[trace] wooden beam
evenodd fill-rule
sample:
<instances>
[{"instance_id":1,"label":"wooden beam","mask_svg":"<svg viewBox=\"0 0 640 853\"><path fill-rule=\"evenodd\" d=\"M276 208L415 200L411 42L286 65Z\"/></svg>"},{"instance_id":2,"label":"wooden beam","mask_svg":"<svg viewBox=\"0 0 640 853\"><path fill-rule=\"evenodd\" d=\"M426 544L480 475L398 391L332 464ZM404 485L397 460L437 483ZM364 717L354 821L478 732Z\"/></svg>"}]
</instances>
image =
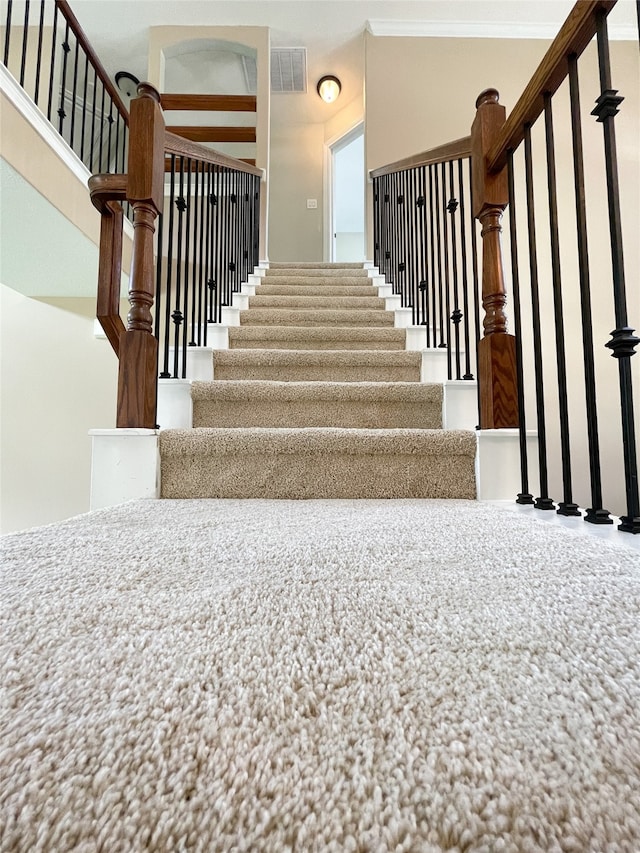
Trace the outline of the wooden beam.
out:
<instances>
[{"instance_id":1,"label":"wooden beam","mask_svg":"<svg viewBox=\"0 0 640 853\"><path fill-rule=\"evenodd\" d=\"M167 131L195 142L244 142L255 143L256 139L256 131L255 127L224 127L190 126L172 126L167 128Z\"/></svg>"},{"instance_id":2,"label":"wooden beam","mask_svg":"<svg viewBox=\"0 0 640 853\"><path fill-rule=\"evenodd\" d=\"M161 105L164 111L175 110L208 111L243 112L256 112L257 106L257 96L247 95L172 94L174 93L161 94Z\"/></svg>"}]
</instances>

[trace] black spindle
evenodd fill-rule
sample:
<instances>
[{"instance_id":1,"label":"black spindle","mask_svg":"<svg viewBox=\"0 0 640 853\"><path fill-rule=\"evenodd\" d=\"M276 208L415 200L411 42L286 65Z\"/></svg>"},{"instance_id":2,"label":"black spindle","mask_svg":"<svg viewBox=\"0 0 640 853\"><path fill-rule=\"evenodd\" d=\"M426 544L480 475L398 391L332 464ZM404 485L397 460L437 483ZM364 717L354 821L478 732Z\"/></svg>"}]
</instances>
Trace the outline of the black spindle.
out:
<instances>
[{"instance_id":1,"label":"black spindle","mask_svg":"<svg viewBox=\"0 0 640 853\"><path fill-rule=\"evenodd\" d=\"M53 102L54 83L57 41L58 6L54 6L52 29L52 43L51 54L50 73L48 97L47 112L47 117L49 121L51 121Z\"/></svg>"},{"instance_id":2,"label":"black spindle","mask_svg":"<svg viewBox=\"0 0 640 853\"><path fill-rule=\"evenodd\" d=\"M595 376L593 330L590 287L590 279L584 177L584 167L577 57L574 53L569 59L570 104L571 114L578 253L579 279L580 287L585 393L589 455L591 495L591 506L586 510L585 521L598 524L612 524L613 520L608 510L603 509L599 436Z\"/></svg>"},{"instance_id":3,"label":"black spindle","mask_svg":"<svg viewBox=\"0 0 640 853\"><path fill-rule=\"evenodd\" d=\"M65 28L65 34L62 46L63 52L62 73L60 93L60 105L58 111L59 122L58 125L58 132L63 136L64 121L66 117L65 105L66 87L66 82L68 63L68 55L70 51L69 38L70 27L67 20Z\"/></svg>"},{"instance_id":4,"label":"black spindle","mask_svg":"<svg viewBox=\"0 0 640 853\"><path fill-rule=\"evenodd\" d=\"M562 294L559 235L558 230L557 191L553 121L551 96L548 92L544 94L545 135L547 160L547 177L549 212L550 237L555 329L556 355L560 426L561 461L563 484L563 500L559 502L557 512L565 516L580 516L579 507L573 502L570 445L568 399Z\"/></svg>"},{"instance_id":5,"label":"black spindle","mask_svg":"<svg viewBox=\"0 0 640 853\"><path fill-rule=\"evenodd\" d=\"M3 63L7 68L9 64L10 38L11 30L12 8L13 5L12 0L8 0L7 9L7 13L5 29L5 39Z\"/></svg>"},{"instance_id":6,"label":"black spindle","mask_svg":"<svg viewBox=\"0 0 640 853\"><path fill-rule=\"evenodd\" d=\"M40 7L40 11L37 48L34 93L34 103L38 104L39 98L42 54L45 10L45 0L41 0Z\"/></svg>"},{"instance_id":7,"label":"black spindle","mask_svg":"<svg viewBox=\"0 0 640 853\"><path fill-rule=\"evenodd\" d=\"M460 200L460 225L461 247L462 273L463 315L464 322L463 326L465 355L465 373L462 378L466 380L473 380L474 376L471 371L469 312L468 286L468 261L466 240L467 236L467 221L465 213L465 200L463 166L463 159L458 159L458 180Z\"/></svg>"},{"instance_id":8,"label":"black spindle","mask_svg":"<svg viewBox=\"0 0 640 853\"><path fill-rule=\"evenodd\" d=\"M30 4L30 0L25 0L25 11L23 31L22 50L19 82L21 87L24 87L28 41L29 20Z\"/></svg>"},{"instance_id":9,"label":"black spindle","mask_svg":"<svg viewBox=\"0 0 640 853\"><path fill-rule=\"evenodd\" d=\"M453 293L454 307L450 316L453 324L455 353L456 380L460 380L461 376L460 331L460 323L463 315L460 309L458 267L458 252L456 218L459 202L455 197L454 176L454 162L449 161L449 180L450 198L447 206L451 219L451 241L452 263Z\"/></svg>"},{"instance_id":10,"label":"black spindle","mask_svg":"<svg viewBox=\"0 0 640 853\"><path fill-rule=\"evenodd\" d=\"M525 162L527 201L527 212L529 247L529 260L531 287L534 357L534 363L536 383L536 398L540 487L540 496L533 502L536 508L544 510L553 510L554 504L548 493L547 451L542 354L542 347L540 321L540 312L535 215L531 136L531 126L525 125Z\"/></svg>"},{"instance_id":11,"label":"black spindle","mask_svg":"<svg viewBox=\"0 0 640 853\"><path fill-rule=\"evenodd\" d=\"M521 482L521 491L517 496L516 502L523 505L530 505L534 503L533 496L529 490L528 451L526 437L526 419L524 389L523 353L522 332L520 286L519 273L517 228L516 219L516 204L514 180L513 151L509 150L507 163L508 173L509 210L511 261L512 283L514 309L514 318L516 357L517 388L519 419L519 435Z\"/></svg>"},{"instance_id":12,"label":"black spindle","mask_svg":"<svg viewBox=\"0 0 640 853\"><path fill-rule=\"evenodd\" d=\"M623 252L616 142L614 120L623 98L612 88L606 14L606 10L597 13L597 40L601 93L592 112L603 127L608 205L616 330L611 332L611 339L606 345L618 361L627 513L621 517L620 531L640 534L640 502L635 435L631 359L640 340L628 323Z\"/></svg>"}]
</instances>

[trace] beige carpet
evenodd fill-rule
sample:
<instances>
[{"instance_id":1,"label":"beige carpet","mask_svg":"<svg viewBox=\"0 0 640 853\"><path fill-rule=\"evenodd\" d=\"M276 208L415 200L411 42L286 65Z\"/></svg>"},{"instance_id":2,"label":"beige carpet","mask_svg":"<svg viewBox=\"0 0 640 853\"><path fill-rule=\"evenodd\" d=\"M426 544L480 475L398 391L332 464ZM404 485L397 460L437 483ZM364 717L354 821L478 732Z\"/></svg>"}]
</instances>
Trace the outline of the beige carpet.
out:
<instances>
[{"instance_id":1,"label":"beige carpet","mask_svg":"<svg viewBox=\"0 0 640 853\"><path fill-rule=\"evenodd\" d=\"M475 496L475 433L448 433L442 430L442 388L433 390L420 384L422 353L406 351L406 330L394 327L395 318L362 267L334 265L300 266L281 264L267 270L245 310L239 312L240 326L228 330L229 349L214 351L212 380L193 385L193 430L162 430L160 441L162 498L268 498L277 499L369 498L471 498ZM277 293L268 291L275 281Z\"/></svg>"},{"instance_id":2,"label":"beige carpet","mask_svg":"<svg viewBox=\"0 0 640 853\"><path fill-rule=\"evenodd\" d=\"M367 502L159 501L131 504L2 539L0 848L4 853L151 852L351 853L636 853L640 848L640 577L639 554L475 502L405 501Z\"/></svg>"}]
</instances>

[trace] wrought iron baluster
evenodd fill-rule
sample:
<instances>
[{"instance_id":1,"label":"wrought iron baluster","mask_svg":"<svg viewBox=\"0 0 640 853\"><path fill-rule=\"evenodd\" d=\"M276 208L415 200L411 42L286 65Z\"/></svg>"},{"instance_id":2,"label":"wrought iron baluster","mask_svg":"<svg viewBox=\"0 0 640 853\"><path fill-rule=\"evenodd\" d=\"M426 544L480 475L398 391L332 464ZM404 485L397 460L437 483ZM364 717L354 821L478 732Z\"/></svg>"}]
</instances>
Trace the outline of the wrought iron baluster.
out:
<instances>
[{"instance_id":1,"label":"wrought iron baluster","mask_svg":"<svg viewBox=\"0 0 640 853\"><path fill-rule=\"evenodd\" d=\"M9 64L10 41L12 14L12 9L13 5L12 0L8 0L7 9L7 14L5 28L5 39L3 63L7 68Z\"/></svg>"},{"instance_id":2,"label":"wrought iron baluster","mask_svg":"<svg viewBox=\"0 0 640 853\"><path fill-rule=\"evenodd\" d=\"M443 260L444 280L443 284L444 306L444 321L446 325L447 371L448 380L452 380L451 326L450 325L451 312L450 297L450 270L449 247L449 227L447 214L449 207L446 197L446 165L442 162L441 167L442 211L443 231Z\"/></svg>"},{"instance_id":3,"label":"wrought iron baluster","mask_svg":"<svg viewBox=\"0 0 640 853\"><path fill-rule=\"evenodd\" d=\"M25 12L23 30L22 50L21 59L20 74L19 78L20 86L24 87L26 64L26 59L28 43L29 18L30 8L30 0L25 0Z\"/></svg>"},{"instance_id":4,"label":"wrought iron baluster","mask_svg":"<svg viewBox=\"0 0 640 853\"><path fill-rule=\"evenodd\" d=\"M517 496L516 502L525 505L530 505L535 502L529 488L528 452L526 438L526 419L524 389L524 380L522 338L521 306L518 249L513 152L510 150L507 164L508 174L509 214L512 282L513 292L517 382L518 409L519 415L519 433L521 484L521 491Z\"/></svg>"},{"instance_id":5,"label":"wrought iron baluster","mask_svg":"<svg viewBox=\"0 0 640 853\"><path fill-rule=\"evenodd\" d=\"M63 136L64 121L66 117L66 112L64 108L65 104L66 82L68 63L68 55L70 51L69 38L70 27L67 21L65 28L65 34L62 46L63 52L62 73L60 93L60 104L57 113L59 118L58 131Z\"/></svg>"},{"instance_id":6,"label":"wrought iron baluster","mask_svg":"<svg viewBox=\"0 0 640 853\"><path fill-rule=\"evenodd\" d=\"M640 340L629 325L627 307L620 206L616 140L614 120L623 99L612 87L608 39L606 10L596 13L597 31L598 59L601 93L592 112L603 128L610 238L615 319L616 327L611 333L611 340L604 345L612 350L612 355L618 361L626 499L626 515L622 516L619 528L623 532L640 533L640 502L635 431L631 359Z\"/></svg>"},{"instance_id":7,"label":"wrought iron baluster","mask_svg":"<svg viewBox=\"0 0 640 853\"><path fill-rule=\"evenodd\" d=\"M554 135L551 95L547 92L544 97L545 106L544 110L547 163L547 177L553 290L557 373L560 428L561 458L563 485L563 500L559 502L557 512L566 516L579 516L580 512L572 497L572 484L567 381L566 372L566 361L560 261L560 251L558 227L557 192Z\"/></svg>"},{"instance_id":8,"label":"wrought iron baluster","mask_svg":"<svg viewBox=\"0 0 640 853\"><path fill-rule=\"evenodd\" d=\"M47 108L47 119L51 121L53 102L54 81L56 56L57 38L58 6L54 6L52 29L52 43L50 69L50 73Z\"/></svg>"},{"instance_id":9,"label":"wrought iron baluster","mask_svg":"<svg viewBox=\"0 0 640 853\"><path fill-rule=\"evenodd\" d=\"M527 196L527 211L529 246L529 259L533 321L534 366L535 370L539 465L540 487L540 496L533 501L536 508L544 510L554 510L554 504L548 493L547 451L542 351L537 254L533 178L531 128L528 124L525 128L525 165Z\"/></svg>"},{"instance_id":10,"label":"wrought iron baluster","mask_svg":"<svg viewBox=\"0 0 640 853\"><path fill-rule=\"evenodd\" d=\"M75 47L74 62L73 85L72 90L71 113L70 138L69 146L75 151L74 145L75 129L75 119L77 95L78 73L79 51L80 44L76 38Z\"/></svg>"},{"instance_id":11,"label":"wrought iron baluster","mask_svg":"<svg viewBox=\"0 0 640 853\"><path fill-rule=\"evenodd\" d=\"M452 262L453 296L454 306L450 318L453 324L454 336L456 380L460 380L461 376L460 331L459 325L462 319L462 313L459 307L458 253L456 219L459 203L455 195L453 161L449 161L449 200L447 208L451 218L451 250Z\"/></svg>"},{"instance_id":12,"label":"wrought iron baluster","mask_svg":"<svg viewBox=\"0 0 640 853\"><path fill-rule=\"evenodd\" d=\"M474 376L471 370L470 335L469 296L467 238L467 225L464 184L463 165L463 158L457 160L458 168L458 181L460 201L460 220L462 283L463 307L463 329L465 353L465 373L462 378L466 380L473 380Z\"/></svg>"},{"instance_id":13,"label":"wrought iron baluster","mask_svg":"<svg viewBox=\"0 0 640 853\"><path fill-rule=\"evenodd\" d=\"M44 28L45 8L45 0L41 0L40 7L40 12L38 34L38 40L36 58L36 63L34 87L34 102L38 106L39 99L42 53Z\"/></svg>"},{"instance_id":14,"label":"wrought iron baluster","mask_svg":"<svg viewBox=\"0 0 640 853\"><path fill-rule=\"evenodd\" d=\"M177 378L179 374L180 360L179 356L181 325L185 319L181 307L182 285L182 259L183 249L184 215L187 206L184 196L184 158L180 155L180 163L178 195L175 202L178 213L176 255L175 292L175 308L171 315L174 325L174 365L173 374ZM183 374L181 378L185 378Z\"/></svg>"},{"instance_id":15,"label":"wrought iron baluster","mask_svg":"<svg viewBox=\"0 0 640 853\"><path fill-rule=\"evenodd\" d=\"M173 259L174 206L175 202L175 167L176 157L172 153L170 167L170 189L168 203L168 211L169 215L167 241L167 266L165 304L165 317L163 370L160 374L160 378L170 378L169 365L169 347L171 327L171 314Z\"/></svg>"},{"instance_id":16,"label":"wrought iron baluster","mask_svg":"<svg viewBox=\"0 0 640 853\"><path fill-rule=\"evenodd\" d=\"M471 237L471 252L472 274L473 297L474 307L474 331L476 372L478 372L480 331L481 327L480 314L480 283L478 267L477 232L477 221L473 215L474 206L473 191L472 168L471 158L468 159L468 173L470 200L469 225ZM477 385L478 397L478 413L480 410L480 385L479 381Z\"/></svg>"}]
</instances>

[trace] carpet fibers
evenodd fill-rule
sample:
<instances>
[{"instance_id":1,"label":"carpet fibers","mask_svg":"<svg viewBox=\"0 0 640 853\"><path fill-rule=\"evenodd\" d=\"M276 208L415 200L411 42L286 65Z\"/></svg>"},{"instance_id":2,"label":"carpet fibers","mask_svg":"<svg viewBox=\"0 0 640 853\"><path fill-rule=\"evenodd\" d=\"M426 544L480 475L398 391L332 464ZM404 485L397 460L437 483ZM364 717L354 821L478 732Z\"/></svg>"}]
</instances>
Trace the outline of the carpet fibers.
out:
<instances>
[{"instance_id":1,"label":"carpet fibers","mask_svg":"<svg viewBox=\"0 0 640 853\"><path fill-rule=\"evenodd\" d=\"M361 851L417 853L637 852L640 848L640 572L638 553L472 501L163 501L135 502L2 539L2 589L0 850L5 851Z\"/></svg>"}]
</instances>

